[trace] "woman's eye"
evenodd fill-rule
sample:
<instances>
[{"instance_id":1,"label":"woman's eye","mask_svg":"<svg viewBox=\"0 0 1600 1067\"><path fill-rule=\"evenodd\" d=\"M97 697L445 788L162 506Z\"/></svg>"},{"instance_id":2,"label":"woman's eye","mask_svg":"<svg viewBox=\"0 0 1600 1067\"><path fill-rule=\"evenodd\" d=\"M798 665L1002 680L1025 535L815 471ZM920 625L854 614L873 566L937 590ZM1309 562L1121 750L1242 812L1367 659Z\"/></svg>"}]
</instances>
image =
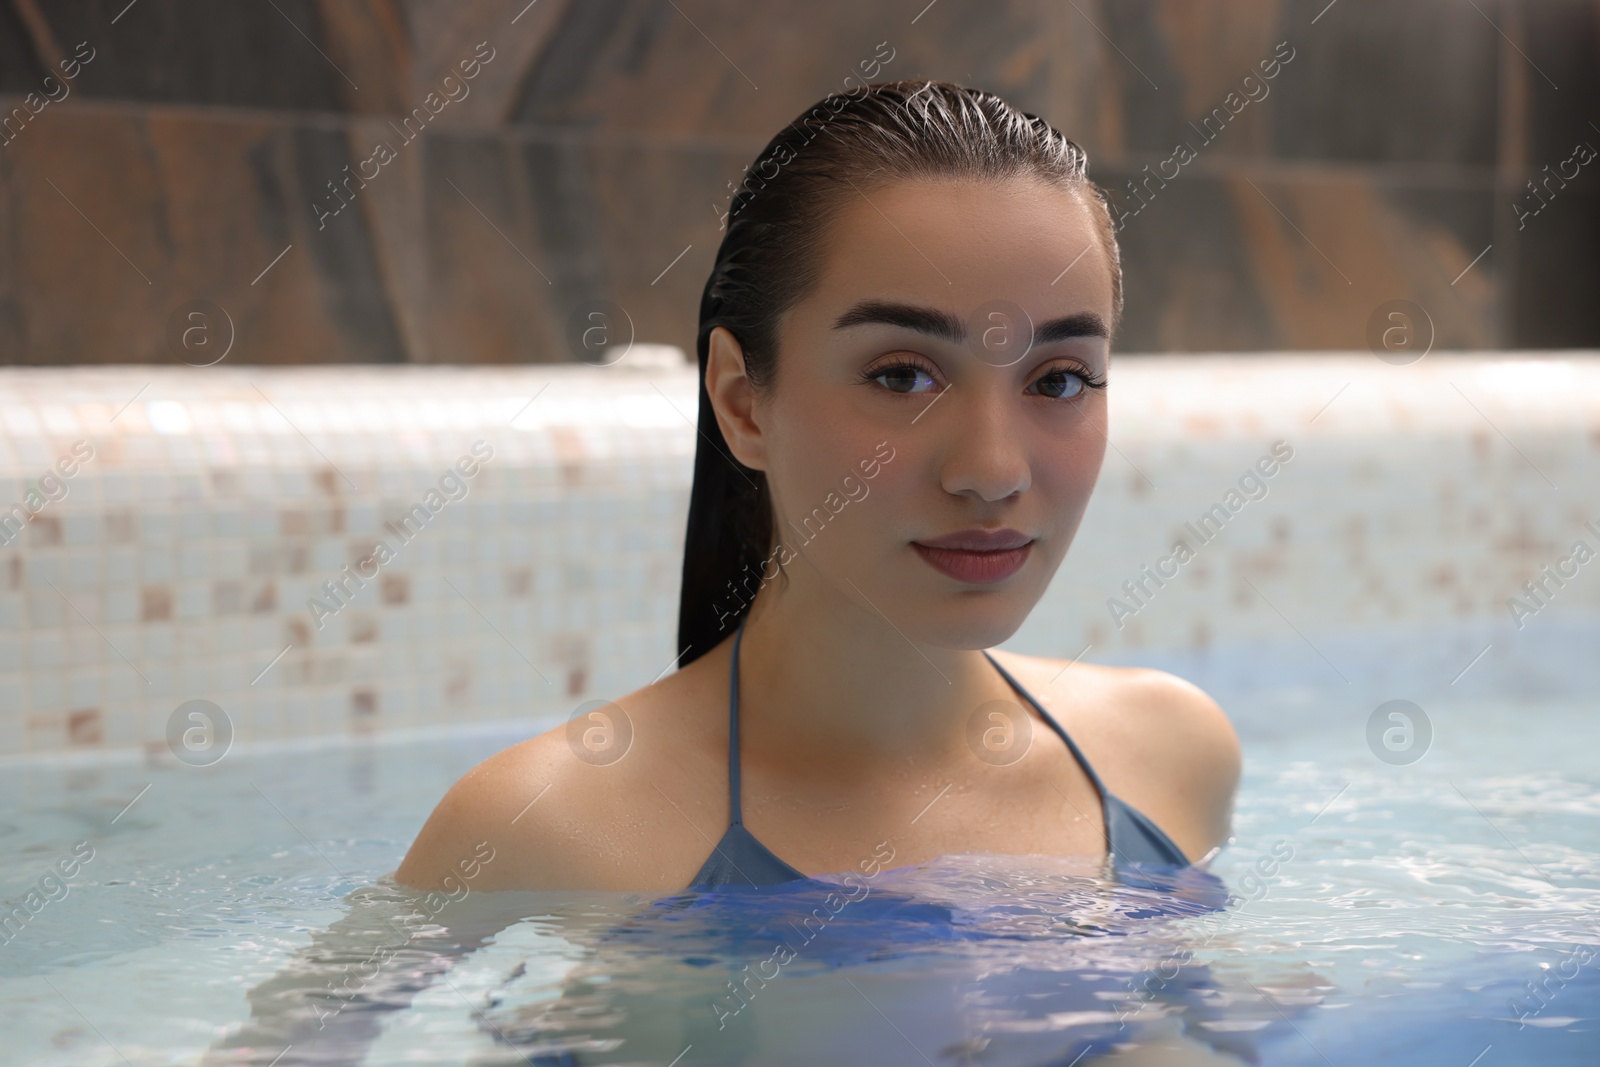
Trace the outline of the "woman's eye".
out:
<instances>
[{"instance_id":1,"label":"woman's eye","mask_svg":"<svg viewBox=\"0 0 1600 1067\"><path fill-rule=\"evenodd\" d=\"M891 391L909 394L928 392L935 384L933 377L926 371L909 363L885 368L873 376L873 380L878 382Z\"/></svg>"},{"instance_id":2,"label":"woman's eye","mask_svg":"<svg viewBox=\"0 0 1600 1067\"><path fill-rule=\"evenodd\" d=\"M1069 399L1083 392L1085 384L1082 378L1069 370L1058 370L1045 375L1036 383L1040 393L1045 396L1058 399Z\"/></svg>"}]
</instances>

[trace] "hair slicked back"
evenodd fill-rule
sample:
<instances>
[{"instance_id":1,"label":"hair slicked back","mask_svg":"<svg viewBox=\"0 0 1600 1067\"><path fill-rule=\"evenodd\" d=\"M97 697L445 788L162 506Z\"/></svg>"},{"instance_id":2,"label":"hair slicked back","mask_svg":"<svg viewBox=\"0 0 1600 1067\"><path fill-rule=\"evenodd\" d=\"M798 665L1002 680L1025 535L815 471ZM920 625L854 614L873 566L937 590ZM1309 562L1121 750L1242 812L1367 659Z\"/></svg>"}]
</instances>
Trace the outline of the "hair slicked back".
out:
<instances>
[{"instance_id":1,"label":"hair slicked back","mask_svg":"<svg viewBox=\"0 0 1600 1067\"><path fill-rule=\"evenodd\" d=\"M711 331L724 326L740 342L747 376L756 389L770 388L778 368L777 336L780 317L816 285L823 267L823 244L831 223L845 205L876 187L906 180L1039 181L1077 192L1089 207L1112 273L1113 329L1122 311L1121 263L1105 194L1088 178L1088 159L1082 148L1044 120L1017 109L993 93L938 81L896 81L871 84L850 92L830 94L779 132L755 158L728 207L725 233L702 295L697 340L699 375L699 429L680 594L678 640L684 665L716 645L749 605L735 590L743 573L762 566L772 547L772 512L764 474L730 457L705 385Z\"/></svg>"}]
</instances>

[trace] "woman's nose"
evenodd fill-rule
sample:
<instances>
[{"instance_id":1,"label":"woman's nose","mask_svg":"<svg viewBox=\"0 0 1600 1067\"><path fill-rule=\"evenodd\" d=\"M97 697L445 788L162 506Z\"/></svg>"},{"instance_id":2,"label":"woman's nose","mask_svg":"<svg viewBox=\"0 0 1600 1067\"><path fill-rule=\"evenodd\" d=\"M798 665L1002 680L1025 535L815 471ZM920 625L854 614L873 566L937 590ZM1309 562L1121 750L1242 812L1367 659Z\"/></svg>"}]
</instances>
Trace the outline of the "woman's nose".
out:
<instances>
[{"instance_id":1,"label":"woman's nose","mask_svg":"<svg viewBox=\"0 0 1600 1067\"><path fill-rule=\"evenodd\" d=\"M941 484L946 491L956 495L972 495L986 501L997 501L1025 491L1031 484L1031 470L1020 416L1002 390L987 383L953 387L944 402L952 408L938 424L947 432L941 467Z\"/></svg>"}]
</instances>

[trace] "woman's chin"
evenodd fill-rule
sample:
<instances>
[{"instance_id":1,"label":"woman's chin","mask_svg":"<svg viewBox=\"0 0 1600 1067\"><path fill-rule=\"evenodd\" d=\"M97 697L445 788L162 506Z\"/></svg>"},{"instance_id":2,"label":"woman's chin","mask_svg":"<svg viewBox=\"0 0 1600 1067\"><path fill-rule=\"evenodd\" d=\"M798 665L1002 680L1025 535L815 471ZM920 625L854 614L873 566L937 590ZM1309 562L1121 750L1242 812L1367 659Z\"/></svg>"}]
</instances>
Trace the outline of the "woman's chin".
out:
<instances>
[{"instance_id":1,"label":"woman's chin","mask_svg":"<svg viewBox=\"0 0 1600 1067\"><path fill-rule=\"evenodd\" d=\"M1039 598L1022 596L1016 591L967 593L924 601L908 601L894 621L908 638L919 645L952 650L971 650L992 648L1011 638L1020 628Z\"/></svg>"}]
</instances>

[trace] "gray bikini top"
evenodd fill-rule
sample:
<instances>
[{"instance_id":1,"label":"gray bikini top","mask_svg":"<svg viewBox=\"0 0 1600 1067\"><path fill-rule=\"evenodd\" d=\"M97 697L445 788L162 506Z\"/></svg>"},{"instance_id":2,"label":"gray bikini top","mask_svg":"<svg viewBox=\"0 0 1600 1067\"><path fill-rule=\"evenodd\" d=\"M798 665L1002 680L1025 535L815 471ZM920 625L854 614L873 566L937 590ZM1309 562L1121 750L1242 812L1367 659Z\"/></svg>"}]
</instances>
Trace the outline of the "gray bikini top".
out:
<instances>
[{"instance_id":1,"label":"gray bikini top","mask_svg":"<svg viewBox=\"0 0 1600 1067\"><path fill-rule=\"evenodd\" d=\"M805 875L777 856L743 825L740 798L739 722L739 654L745 619L741 619L734 641L730 667L729 758L730 824L688 888L695 891L732 884L761 886L806 879ZM986 652L985 656L1010 686L1028 702L1063 741L1097 791L1101 801L1113 865L1190 866L1182 850L1149 818L1109 792L1073 740L1035 698Z\"/></svg>"}]
</instances>

